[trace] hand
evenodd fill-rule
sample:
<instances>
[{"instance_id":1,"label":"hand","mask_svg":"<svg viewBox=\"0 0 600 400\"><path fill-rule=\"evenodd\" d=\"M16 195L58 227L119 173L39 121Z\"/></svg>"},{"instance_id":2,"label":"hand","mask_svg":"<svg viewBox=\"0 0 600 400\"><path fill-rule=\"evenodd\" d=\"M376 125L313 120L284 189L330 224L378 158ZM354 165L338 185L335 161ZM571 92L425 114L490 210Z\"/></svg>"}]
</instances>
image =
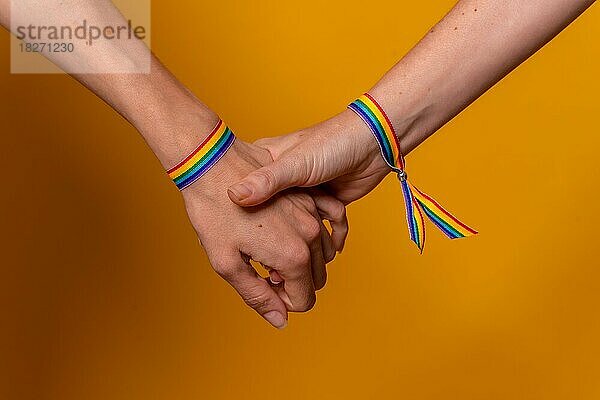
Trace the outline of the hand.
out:
<instances>
[{"instance_id":1,"label":"hand","mask_svg":"<svg viewBox=\"0 0 600 400\"><path fill-rule=\"evenodd\" d=\"M308 187L323 185L325 191L345 204L352 202L364 196L374 189L391 170L386 164L382 157L377 143L365 123L349 109L341 114L325 122L298 132L283 136L258 140L255 144L267 150L275 161L249 174L242 180L229 189L229 196L232 201L241 206L254 206L267 200L282 190L292 187Z\"/></svg>"},{"instance_id":2,"label":"hand","mask_svg":"<svg viewBox=\"0 0 600 400\"><path fill-rule=\"evenodd\" d=\"M183 191L184 201L191 221L215 271L232 285L248 305L254 309L276 328L286 327L288 311L304 312L312 308L316 300L315 292L325 285L327 273L324 265L333 259L337 250L341 249L347 233L347 224L343 203L315 191L313 196L298 191L276 196L261 206L244 209L234 204L227 198L226 189L250 172L272 161L268 151L243 142L238 139L219 162L202 178ZM250 264L250 259L261 263L275 276L283 281L281 285L272 285L258 274ZM320 213L331 222L333 232L331 236L322 223Z\"/></svg>"}]
</instances>

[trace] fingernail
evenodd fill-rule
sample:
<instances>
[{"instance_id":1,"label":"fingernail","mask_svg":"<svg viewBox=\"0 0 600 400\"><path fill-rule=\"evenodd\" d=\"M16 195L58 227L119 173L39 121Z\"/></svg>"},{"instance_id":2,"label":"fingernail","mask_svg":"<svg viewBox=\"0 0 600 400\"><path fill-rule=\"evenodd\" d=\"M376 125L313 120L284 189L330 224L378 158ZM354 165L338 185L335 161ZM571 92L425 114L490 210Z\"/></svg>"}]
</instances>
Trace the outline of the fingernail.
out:
<instances>
[{"instance_id":1,"label":"fingernail","mask_svg":"<svg viewBox=\"0 0 600 400\"><path fill-rule=\"evenodd\" d=\"M269 311L263 315L264 318L275 327L278 329L284 329L287 325L287 321L281 313L277 311Z\"/></svg>"},{"instance_id":2,"label":"fingernail","mask_svg":"<svg viewBox=\"0 0 600 400\"><path fill-rule=\"evenodd\" d=\"M269 273L269 279L272 284L277 285L281 284L283 282L283 278L281 277L277 271L271 270Z\"/></svg>"},{"instance_id":3,"label":"fingernail","mask_svg":"<svg viewBox=\"0 0 600 400\"><path fill-rule=\"evenodd\" d=\"M252 190L247 185L242 183L238 183L229 188L228 191L239 201L243 200L247 198L252 194Z\"/></svg>"},{"instance_id":4,"label":"fingernail","mask_svg":"<svg viewBox=\"0 0 600 400\"><path fill-rule=\"evenodd\" d=\"M271 276L269 276L269 278L270 282L274 285L278 285L282 283L283 281L275 279Z\"/></svg>"}]
</instances>

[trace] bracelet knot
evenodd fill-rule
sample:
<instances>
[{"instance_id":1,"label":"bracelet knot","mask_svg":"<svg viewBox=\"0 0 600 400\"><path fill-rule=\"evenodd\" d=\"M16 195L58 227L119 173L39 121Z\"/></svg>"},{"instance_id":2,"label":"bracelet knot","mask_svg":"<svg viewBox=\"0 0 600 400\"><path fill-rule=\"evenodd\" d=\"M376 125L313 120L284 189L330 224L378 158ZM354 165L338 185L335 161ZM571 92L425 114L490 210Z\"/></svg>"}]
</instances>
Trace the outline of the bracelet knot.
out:
<instances>
[{"instance_id":1,"label":"bracelet knot","mask_svg":"<svg viewBox=\"0 0 600 400\"><path fill-rule=\"evenodd\" d=\"M347 107L355 112L368 126L380 148L382 157L391 169L396 173L401 185L405 204L407 221L410 238L417 246L422 253L424 248L425 238L425 230L424 215L428 217L433 224L451 239L461 238L477 234L477 232L460 221L429 196L420 191L408 181L408 176L405 171L405 161L400 149L400 143L392 124L384 110L370 94L365 93Z\"/></svg>"}]
</instances>

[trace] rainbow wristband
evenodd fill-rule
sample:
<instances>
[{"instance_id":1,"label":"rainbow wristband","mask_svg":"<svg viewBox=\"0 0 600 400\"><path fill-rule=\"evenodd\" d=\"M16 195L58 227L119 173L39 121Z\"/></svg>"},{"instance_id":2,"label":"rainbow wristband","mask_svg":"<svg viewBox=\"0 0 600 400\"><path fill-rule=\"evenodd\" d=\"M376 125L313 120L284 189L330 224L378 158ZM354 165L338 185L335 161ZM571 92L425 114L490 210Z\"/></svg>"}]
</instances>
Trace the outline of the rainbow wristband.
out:
<instances>
[{"instance_id":1,"label":"rainbow wristband","mask_svg":"<svg viewBox=\"0 0 600 400\"><path fill-rule=\"evenodd\" d=\"M209 169L213 167L232 145L235 140L233 133L220 119L216 126L204 141L187 157L175 166L167 171L169 176L181 191L192 184L206 173Z\"/></svg>"},{"instance_id":2,"label":"rainbow wristband","mask_svg":"<svg viewBox=\"0 0 600 400\"><path fill-rule=\"evenodd\" d=\"M451 239L461 238L477 234L477 232L460 221L429 196L420 191L408 181L405 171L405 162L400 150L399 140L391 123L384 110L370 94L366 93L347 107L353 111L368 125L380 147L382 156L391 169L396 172L400 181L406 208L406 214L410 238L417 246L422 253L425 241L425 225L423 215L427 216L445 235Z\"/></svg>"}]
</instances>

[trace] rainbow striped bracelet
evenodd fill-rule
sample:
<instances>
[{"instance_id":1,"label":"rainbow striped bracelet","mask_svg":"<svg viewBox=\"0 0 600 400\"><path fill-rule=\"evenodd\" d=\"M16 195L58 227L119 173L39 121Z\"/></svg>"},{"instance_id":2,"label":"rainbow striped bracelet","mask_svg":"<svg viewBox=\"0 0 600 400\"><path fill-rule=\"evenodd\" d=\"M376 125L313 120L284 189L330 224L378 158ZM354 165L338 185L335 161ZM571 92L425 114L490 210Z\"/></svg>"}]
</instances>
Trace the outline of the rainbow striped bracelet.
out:
<instances>
[{"instance_id":1,"label":"rainbow striped bracelet","mask_svg":"<svg viewBox=\"0 0 600 400\"><path fill-rule=\"evenodd\" d=\"M400 143L391 122L383 109L371 95L365 93L347 107L358 115L369 127L380 147L382 156L391 169L396 172L400 181L406 208L406 214L410 238L417 246L422 253L424 248L425 240L425 226L423 214L429 218L445 235L451 239L461 238L477 234L477 232L460 221L429 196L420 191L408 181L408 177L405 171L405 161L400 150Z\"/></svg>"},{"instance_id":2,"label":"rainbow striped bracelet","mask_svg":"<svg viewBox=\"0 0 600 400\"><path fill-rule=\"evenodd\" d=\"M191 185L206 173L209 169L213 167L232 145L235 140L234 134L220 119L216 126L200 145L188 156L175 166L167 171L168 174L180 191Z\"/></svg>"}]
</instances>

